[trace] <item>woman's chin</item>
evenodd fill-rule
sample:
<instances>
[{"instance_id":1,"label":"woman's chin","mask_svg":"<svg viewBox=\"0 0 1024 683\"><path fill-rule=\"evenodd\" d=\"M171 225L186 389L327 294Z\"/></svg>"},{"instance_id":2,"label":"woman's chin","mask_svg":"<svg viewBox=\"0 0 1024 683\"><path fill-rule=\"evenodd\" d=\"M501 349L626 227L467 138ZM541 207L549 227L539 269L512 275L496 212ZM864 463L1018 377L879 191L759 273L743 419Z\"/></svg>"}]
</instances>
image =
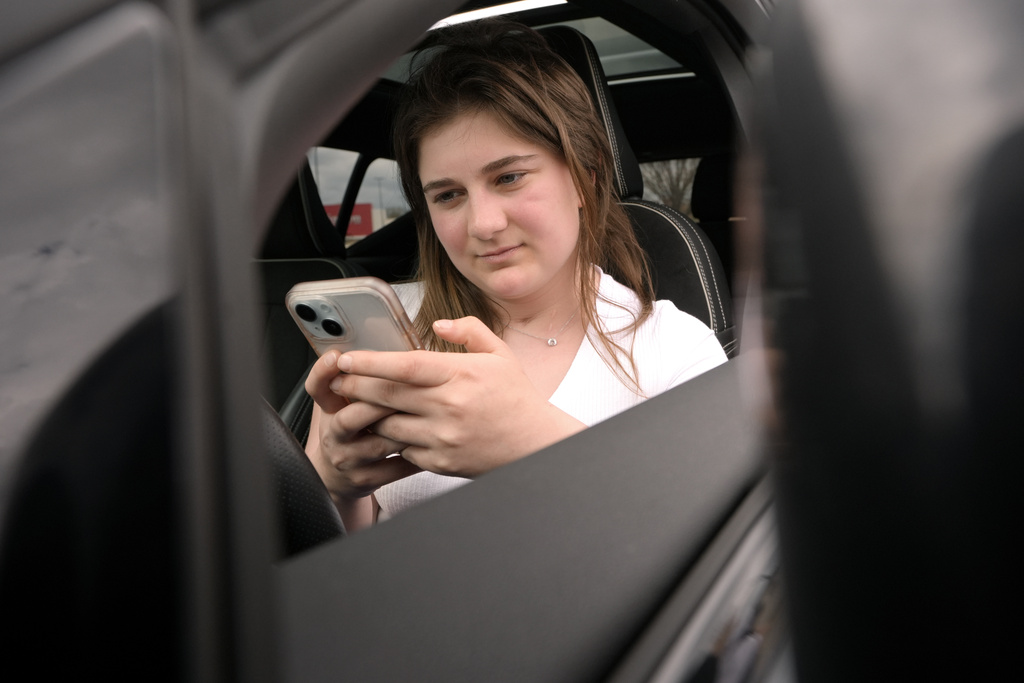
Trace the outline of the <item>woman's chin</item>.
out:
<instances>
[{"instance_id":1,"label":"woman's chin","mask_svg":"<svg viewBox=\"0 0 1024 683\"><path fill-rule=\"evenodd\" d=\"M493 273L478 284L481 290L490 297L499 300L511 301L528 296L539 288L538 284L534 281L517 273L510 273L501 272Z\"/></svg>"}]
</instances>

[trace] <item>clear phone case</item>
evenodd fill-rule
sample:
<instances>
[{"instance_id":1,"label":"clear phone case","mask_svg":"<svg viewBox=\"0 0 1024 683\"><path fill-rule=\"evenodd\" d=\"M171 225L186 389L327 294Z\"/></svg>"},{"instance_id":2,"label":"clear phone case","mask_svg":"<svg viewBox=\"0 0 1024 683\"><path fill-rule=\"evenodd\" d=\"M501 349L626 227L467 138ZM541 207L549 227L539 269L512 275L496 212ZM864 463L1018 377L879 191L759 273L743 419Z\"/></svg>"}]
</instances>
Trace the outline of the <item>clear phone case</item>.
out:
<instances>
[{"instance_id":1,"label":"clear phone case","mask_svg":"<svg viewBox=\"0 0 1024 683\"><path fill-rule=\"evenodd\" d=\"M290 314L319 356L332 348L344 352L355 350L404 351L423 348L417 335L394 290L384 281L370 276L298 283L286 294L286 305Z\"/></svg>"}]
</instances>

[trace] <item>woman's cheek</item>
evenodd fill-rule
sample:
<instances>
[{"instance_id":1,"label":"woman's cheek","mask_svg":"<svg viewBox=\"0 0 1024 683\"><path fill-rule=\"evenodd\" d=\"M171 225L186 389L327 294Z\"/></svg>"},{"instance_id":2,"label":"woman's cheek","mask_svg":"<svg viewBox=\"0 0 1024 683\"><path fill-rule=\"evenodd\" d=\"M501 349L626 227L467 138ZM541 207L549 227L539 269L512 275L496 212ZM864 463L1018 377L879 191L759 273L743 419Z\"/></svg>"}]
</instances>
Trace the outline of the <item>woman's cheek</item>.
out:
<instances>
[{"instance_id":1,"label":"woman's cheek","mask_svg":"<svg viewBox=\"0 0 1024 683\"><path fill-rule=\"evenodd\" d=\"M442 245L449 253L461 251L466 242L466 236L465 231L458 228L457 223L451 217L443 215L436 215L432 213L431 218L435 233Z\"/></svg>"}]
</instances>

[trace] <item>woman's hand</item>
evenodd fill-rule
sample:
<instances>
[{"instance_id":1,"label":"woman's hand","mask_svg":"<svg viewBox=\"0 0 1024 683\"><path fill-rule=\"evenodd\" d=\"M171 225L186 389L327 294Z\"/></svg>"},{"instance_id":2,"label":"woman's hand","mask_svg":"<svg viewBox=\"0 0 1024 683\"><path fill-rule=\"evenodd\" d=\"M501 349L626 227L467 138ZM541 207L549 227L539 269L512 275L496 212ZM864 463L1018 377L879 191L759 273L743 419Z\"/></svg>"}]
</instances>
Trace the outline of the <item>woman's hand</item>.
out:
<instances>
[{"instance_id":1,"label":"woman's hand","mask_svg":"<svg viewBox=\"0 0 1024 683\"><path fill-rule=\"evenodd\" d=\"M351 403L343 396L331 390L330 384L338 375L338 353L333 351L327 353L312 367L304 387L317 404L306 448L306 452L342 514L344 519L347 510L353 508L357 499L364 498L381 486L419 471L415 465L399 457L388 457L406 446L367 429L382 418L394 413L392 409L363 402Z\"/></svg>"},{"instance_id":2,"label":"woman's hand","mask_svg":"<svg viewBox=\"0 0 1024 683\"><path fill-rule=\"evenodd\" d=\"M337 368L343 372L329 384L336 393L389 412L378 415L372 431L390 443L406 445L400 450L404 458L424 469L437 473L473 477L529 454L584 429L584 424L551 405L534 387L511 350L476 317L468 317L453 321L436 321L433 331L448 341L467 346L467 355L421 351L393 353L354 350L340 357Z\"/></svg>"}]
</instances>

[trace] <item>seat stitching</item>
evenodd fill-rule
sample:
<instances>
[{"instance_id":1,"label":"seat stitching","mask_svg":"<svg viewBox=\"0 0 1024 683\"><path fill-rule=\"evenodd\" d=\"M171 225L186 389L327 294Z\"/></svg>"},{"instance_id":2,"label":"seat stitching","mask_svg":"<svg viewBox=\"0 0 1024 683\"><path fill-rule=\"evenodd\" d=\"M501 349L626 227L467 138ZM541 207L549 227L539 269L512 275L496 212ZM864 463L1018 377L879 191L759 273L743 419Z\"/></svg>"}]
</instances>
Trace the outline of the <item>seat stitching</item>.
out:
<instances>
[{"instance_id":1,"label":"seat stitching","mask_svg":"<svg viewBox=\"0 0 1024 683\"><path fill-rule=\"evenodd\" d=\"M705 241L697 237L696 229L689 220L689 219L679 212L667 207L660 207L676 218L678 223L691 229L696 240L704 254L713 283L716 299L724 322L725 315L724 306L721 300L721 293L716 281L715 276L714 269L711 265L711 260L707 244Z\"/></svg>"},{"instance_id":2,"label":"seat stitching","mask_svg":"<svg viewBox=\"0 0 1024 683\"><path fill-rule=\"evenodd\" d=\"M727 355L731 355L736 348L738 344L738 340L733 339L723 344L723 349Z\"/></svg>"},{"instance_id":3,"label":"seat stitching","mask_svg":"<svg viewBox=\"0 0 1024 683\"><path fill-rule=\"evenodd\" d=\"M720 293L706 246L698 239L682 228L687 226L688 221L679 213L668 208L642 202L631 201L624 204L640 207L658 214L669 220L687 244L690 254L698 268L700 278L712 324L712 330L718 331L718 323L715 306L716 303L724 325L725 315ZM703 262L694 248L693 241L699 242L707 264ZM715 300L710 299L709 289L713 289ZM710 273L710 283L704 268Z\"/></svg>"},{"instance_id":4,"label":"seat stitching","mask_svg":"<svg viewBox=\"0 0 1024 683\"><path fill-rule=\"evenodd\" d=\"M629 205L635 206L655 213L669 220L678 233L682 236L689 250L692 259L697 266L703 292L704 293L712 329L717 330L717 321L715 313L714 305L709 296L708 290L709 286L708 279L704 271L704 265L696 252L689 236L684 232L680 230L672 216L666 214L653 205L636 202L629 202Z\"/></svg>"},{"instance_id":5,"label":"seat stitching","mask_svg":"<svg viewBox=\"0 0 1024 683\"><path fill-rule=\"evenodd\" d=\"M716 280L714 269L711 265L711 260L706 242L696 237L696 232L691 236L699 245L704 254L712 281L715 297L721 314L723 327L725 323L725 311L721 299L721 293ZM695 229L687 218L680 213L668 207L658 207L669 213L669 217L674 216L677 220L677 231L680 225L687 227L694 231Z\"/></svg>"},{"instance_id":6,"label":"seat stitching","mask_svg":"<svg viewBox=\"0 0 1024 683\"><path fill-rule=\"evenodd\" d=\"M598 57L592 45L588 44L581 34L573 32L584 47L587 59L587 63L594 85L594 89L602 115L602 121L611 146L611 150L619 186L620 196L625 196L627 188L624 173L622 169L615 132L611 123L611 116L602 86L603 80L596 65Z\"/></svg>"}]
</instances>

